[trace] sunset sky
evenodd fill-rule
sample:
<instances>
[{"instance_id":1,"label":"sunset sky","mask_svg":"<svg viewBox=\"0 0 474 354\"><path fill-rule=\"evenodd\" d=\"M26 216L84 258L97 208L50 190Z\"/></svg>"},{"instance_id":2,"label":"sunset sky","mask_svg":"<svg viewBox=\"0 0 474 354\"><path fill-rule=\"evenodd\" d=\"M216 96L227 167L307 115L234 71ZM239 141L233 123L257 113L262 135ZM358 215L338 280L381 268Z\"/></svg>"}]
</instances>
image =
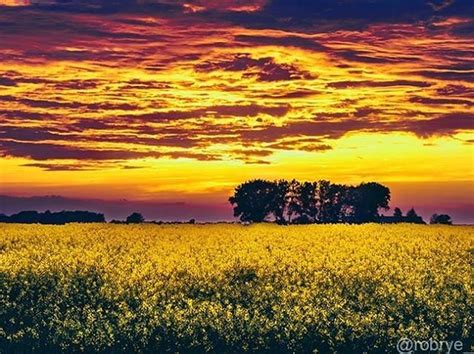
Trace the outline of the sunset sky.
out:
<instances>
[{"instance_id":1,"label":"sunset sky","mask_svg":"<svg viewBox=\"0 0 474 354\"><path fill-rule=\"evenodd\" d=\"M350 184L376 180L392 189L392 207L417 208L426 217L435 212L449 212L456 222L474 222L474 6L472 0L220 0L0 0L0 195L20 197L55 195L75 199L127 200L142 203L179 203L167 218L179 218L183 203L208 213L208 220L233 217L227 199L237 184L252 178L316 180L323 179ZM161 217L159 211L146 211L148 217Z\"/></svg>"}]
</instances>

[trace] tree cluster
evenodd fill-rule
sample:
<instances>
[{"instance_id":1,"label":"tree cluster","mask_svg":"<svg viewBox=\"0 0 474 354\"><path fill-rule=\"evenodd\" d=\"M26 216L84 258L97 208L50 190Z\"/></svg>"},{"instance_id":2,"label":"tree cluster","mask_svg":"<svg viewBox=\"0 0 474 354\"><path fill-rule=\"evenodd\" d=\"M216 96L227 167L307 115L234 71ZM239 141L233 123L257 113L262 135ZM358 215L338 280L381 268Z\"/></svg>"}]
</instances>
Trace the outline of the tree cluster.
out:
<instances>
[{"instance_id":1,"label":"tree cluster","mask_svg":"<svg viewBox=\"0 0 474 354\"><path fill-rule=\"evenodd\" d=\"M394 210L393 216L381 216L379 221L382 223L407 223L422 224L426 224L421 216L419 216L416 212L414 208L412 208L407 212L405 216L403 214L400 208L396 207Z\"/></svg>"},{"instance_id":2,"label":"tree cluster","mask_svg":"<svg viewBox=\"0 0 474 354\"><path fill-rule=\"evenodd\" d=\"M239 217L242 222L253 222L274 221L279 224L339 223L344 222L353 223L376 222L380 219L379 210L389 210L390 191L387 187L375 182L363 183L356 186L350 186L339 184L335 184L325 180L314 182L300 182L296 180L289 181L285 180L271 181L259 179L246 182L238 186L229 201L234 206L234 216Z\"/></svg>"},{"instance_id":3,"label":"tree cluster","mask_svg":"<svg viewBox=\"0 0 474 354\"><path fill-rule=\"evenodd\" d=\"M430 220L430 224L437 224L452 225L452 221L450 216L446 214L433 214Z\"/></svg>"},{"instance_id":4,"label":"tree cluster","mask_svg":"<svg viewBox=\"0 0 474 354\"><path fill-rule=\"evenodd\" d=\"M127 217L125 221L117 220L115 219L110 222L113 224L141 224L146 222L149 223L162 225L160 224L196 224L196 220L193 218L186 222L178 221L165 222L161 221L145 221L145 220L144 216L140 213L136 212L134 212Z\"/></svg>"},{"instance_id":5,"label":"tree cluster","mask_svg":"<svg viewBox=\"0 0 474 354\"><path fill-rule=\"evenodd\" d=\"M43 224L54 224L59 225L69 223L100 223L105 222L105 218L103 214L86 211L72 211L50 212L48 209L46 212L28 211L22 211L16 214L9 216L0 213L0 222L5 223L19 223L32 224L36 223Z\"/></svg>"}]
</instances>

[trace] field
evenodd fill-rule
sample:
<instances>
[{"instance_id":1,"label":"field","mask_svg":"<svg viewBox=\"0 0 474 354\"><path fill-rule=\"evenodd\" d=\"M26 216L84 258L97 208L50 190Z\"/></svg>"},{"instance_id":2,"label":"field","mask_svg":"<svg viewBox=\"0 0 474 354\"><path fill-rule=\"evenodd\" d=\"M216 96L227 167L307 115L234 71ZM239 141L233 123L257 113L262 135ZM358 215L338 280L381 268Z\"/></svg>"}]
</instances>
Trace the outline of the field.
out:
<instances>
[{"instance_id":1,"label":"field","mask_svg":"<svg viewBox=\"0 0 474 354\"><path fill-rule=\"evenodd\" d=\"M55 352L88 351L121 352L325 352L396 351L397 341L402 337L416 339L461 340L467 343L472 333L474 227L395 225L320 225L283 227L274 225L148 225L72 224L65 226L49 226L2 224L0 231L0 351L7 353L23 351Z\"/></svg>"}]
</instances>

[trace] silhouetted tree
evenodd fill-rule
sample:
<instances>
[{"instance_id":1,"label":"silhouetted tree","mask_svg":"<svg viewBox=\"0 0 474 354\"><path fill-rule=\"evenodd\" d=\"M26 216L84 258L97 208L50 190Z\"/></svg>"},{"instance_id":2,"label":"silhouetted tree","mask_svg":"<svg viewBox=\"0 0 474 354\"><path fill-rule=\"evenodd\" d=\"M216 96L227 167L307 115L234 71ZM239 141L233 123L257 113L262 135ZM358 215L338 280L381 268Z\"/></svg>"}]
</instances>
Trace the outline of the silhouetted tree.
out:
<instances>
[{"instance_id":1,"label":"silhouetted tree","mask_svg":"<svg viewBox=\"0 0 474 354\"><path fill-rule=\"evenodd\" d=\"M38 212L36 211L21 211L20 213L14 214L10 216L10 222L13 223L24 223L28 224L35 223L39 223L40 221L40 216Z\"/></svg>"},{"instance_id":2,"label":"silhouetted tree","mask_svg":"<svg viewBox=\"0 0 474 354\"><path fill-rule=\"evenodd\" d=\"M129 224L137 224L142 223L144 222L144 218L140 213L134 212L126 218L126 223Z\"/></svg>"},{"instance_id":3,"label":"silhouetted tree","mask_svg":"<svg viewBox=\"0 0 474 354\"><path fill-rule=\"evenodd\" d=\"M189 220L188 223L191 224L195 224L196 222L197 221L193 218Z\"/></svg>"},{"instance_id":4,"label":"silhouetted tree","mask_svg":"<svg viewBox=\"0 0 474 354\"><path fill-rule=\"evenodd\" d=\"M316 197L317 203L317 210L316 221L320 223L336 223L341 221L342 217L342 212L346 194L347 187L342 185L334 184L326 180L322 180L317 183Z\"/></svg>"},{"instance_id":5,"label":"silhouetted tree","mask_svg":"<svg viewBox=\"0 0 474 354\"><path fill-rule=\"evenodd\" d=\"M425 223L422 218L422 217L417 214L414 208L411 208L407 213L405 219L406 222L411 223L419 224L423 224Z\"/></svg>"},{"instance_id":6,"label":"silhouetted tree","mask_svg":"<svg viewBox=\"0 0 474 354\"><path fill-rule=\"evenodd\" d=\"M14 223L30 223L53 224L61 225L63 224L76 222L77 223L88 223L105 222L105 218L103 214L96 213L85 211L71 211L51 212L48 210L43 213L39 213L36 211L24 211L11 215L10 217L6 216L3 222Z\"/></svg>"},{"instance_id":7,"label":"silhouetted tree","mask_svg":"<svg viewBox=\"0 0 474 354\"><path fill-rule=\"evenodd\" d=\"M265 221L268 216L272 213L277 218L282 218L281 205L275 205L275 202L280 203L279 198L281 197L277 191L276 183L259 179L243 183L236 188L233 196L229 198L229 202L234 206L234 216L239 217L242 222L260 222Z\"/></svg>"},{"instance_id":8,"label":"silhouetted tree","mask_svg":"<svg viewBox=\"0 0 474 354\"><path fill-rule=\"evenodd\" d=\"M285 180L280 180L276 182L273 182L273 186L269 190L273 196L269 207L274 217L276 222L281 225L283 224L287 224L287 220L286 217L288 213L288 208L290 185L291 183Z\"/></svg>"},{"instance_id":9,"label":"silhouetted tree","mask_svg":"<svg viewBox=\"0 0 474 354\"><path fill-rule=\"evenodd\" d=\"M238 186L229 201L234 206L234 216L239 217L242 222L262 222L271 217L279 224L295 223L299 224L312 223L321 223L354 222L359 223L380 221L379 209L389 210L390 190L386 187L377 183L363 183L356 187L334 184L328 181L322 180L318 182L307 182L301 183L295 180L290 181L282 180L273 182L264 180L252 180Z\"/></svg>"},{"instance_id":10,"label":"silhouetted tree","mask_svg":"<svg viewBox=\"0 0 474 354\"><path fill-rule=\"evenodd\" d=\"M302 224L307 224L315 222L316 215L317 211L316 200L316 194L317 182L305 182L301 184L299 182L295 193L296 197L291 201L290 208L294 217L292 221L293 223Z\"/></svg>"},{"instance_id":11,"label":"silhouetted tree","mask_svg":"<svg viewBox=\"0 0 474 354\"><path fill-rule=\"evenodd\" d=\"M394 214L393 215L395 222L402 222L403 218L403 214L400 208L396 207L394 210Z\"/></svg>"},{"instance_id":12,"label":"silhouetted tree","mask_svg":"<svg viewBox=\"0 0 474 354\"><path fill-rule=\"evenodd\" d=\"M301 183L294 179L288 184L288 186L285 201L286 206L285 207L286 211L287 223L294 223L294 219L298 217L298 212L300 203L301 193Z\"/></svg>"},{"instance_id":13,"label":"silhouetted tree","mask_svg":"<svg viewBox=\"0 0 474 354\"><path fill-rule=\"evenodd\" d=\"M430 220L430 224L437 224L452 225L452 221L450 216L446 214L433 214Z\"/></svg>"},{"instance_id":14,"label":"silhouetted tree","mask_svg":"<svg viewBox=\"0 0 474 354\"><path fill-rule=\"evenodd\" d=\"M388 210L389 208L390 194L390 190L386 187L378 183L372 182L368 183L363 183L356 187L347 187L347 194L345 200L346 206L347 220L355 223L376 222L379 218L379 209Z\"/></svg>"}]
</instances>

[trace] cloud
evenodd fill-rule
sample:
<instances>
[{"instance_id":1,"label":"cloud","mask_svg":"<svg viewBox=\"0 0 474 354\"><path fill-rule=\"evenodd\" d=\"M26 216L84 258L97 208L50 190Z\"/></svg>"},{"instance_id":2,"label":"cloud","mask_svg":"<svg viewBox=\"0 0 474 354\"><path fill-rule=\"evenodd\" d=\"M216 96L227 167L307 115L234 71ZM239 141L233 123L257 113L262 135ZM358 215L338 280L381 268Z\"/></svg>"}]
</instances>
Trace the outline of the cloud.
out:
<instances>
[{"instance_id":1,"label":"cloud","mask_svg":"<svg viewBox=\"0 0 474 354\"><path fill-rule=\"evenodd\" d=\"M427 105L463 105L468 106L470 107L474 105L472 101L466 99L446 98L437 98L427 97L415 96L417 97L412 97L410 98L410 102L419 103Z\"/></svg>"},{"instance_id":2,"label":"cloud","mask_svg":"<svg viewBox=\"0 0 474 354\"><path fill-rule=\"evenodd\" d=\"M64 140L72 137L68 134L62 135L57 132L49 132L48 128L28 127L20 127L6 126L2 126L0 129L0 139L9 139L25 141L32 141L55 140Z\"/></svg>"},{"instance_id":3,"label":"cloud","mask_svg":"<svg viewBox=\"0 0 474 354\"><path fill-rule=\"evenodd\" d=\"M204 72L210 72L220 70L234 72L243 72L243 77L246 78L255 77L260 81L267 82L307 79L311 79L312 75L308 72L299 70L295 65L289 64L277 64L274 59L270 57L259 58L259 59L252 58L250 54L244 53L242 54L236 54L235 56L214 61L209 61L196 65L196 70Z\"/></svg>"},{"instance_id":4,"label":"cloud","mask_svg":"<svg viewBox=\"0 0 474 354\"><path fill-rule=\"evenodd\" d=\"M435 70L420 70L418 71L411 72L411 74L422 76L428 78L441 80L452 81L462 81L472 83L474 82L474 76L472 72L464 71L451 71L447 70L443 71Z\"/></svg>"},{"instance_id":5,"label":"cloud","mask_svg":"<svg viewBox=\"0 0 474 354\"><path fill-rule=\"evenodd\" d=\"M286 115L290 109L289 104L265 106L254 104L247 105L228 105L212 106L196 109L191 109L187 111L170 111L156 112L137 115L128 115L123 117L129 121L165 122L170 121L192 119L206 117L254 117L261 114L264 114L277 117Z\"/></svg>"},{"instance_id":6,"label":"cloud","mask_svg":"<svg viewBox=\"0 0 474 354\"><path fill-rule=\"evenodd\" d=\"M412 2L345 0L274 0L257 2L243 1L171 1L137 3L133 1L104 1L57 2L53 7L42 4L28 8L2 9L0 32L0 139L4 155L30 158L47 170L76 169L78 164L47 164L48 160L92 161L103 166L106 162L145 158L188 158L200 160L237 160L249 163L269 163L271 154L281 150L322 152L338 148L333 142L351 132L411 132L422 138L435 135L452 135L470 128L465 119L448 114L467 115L472 107L472 73L468 38L455 34L455 28L468 28L466 18L443 16L455 8L446 2L434 5L420 0ZM103 14L114 9L116 15ZM374 5L374 14L367 9ZM432 14L440 15L428 20Z\"/></svg>"},{"instance_id":7,"label":"cloud","mask_svg":"<svg viewBox=\"0 0 474 354\"><path fill-rule=\"evenodd\" d=\"M406 86L423 88L430 87L432 84L428 82L421 81L407 80L400 80L378 81L374 81L365 80L361 81L344 81L332 82L328 83L328 87L341 89L348 88L368 87L379 88L401 86Z\"/></svg>"},{"instance_id":8,"label":"cloud","mask_svg":"<svg viewBox=\"0 0 474 354\"><path fill-rule=\"evenodd\" d=\"M462 131L474 130L474 114L461 112L459 113L451 113L439 116L435 118L413 122L409 122L400 124L402 129L405 126L408 130L416 134L421 137L427 137L435 135L449 135L455 132Z\"/></svg>"},{"instance_id":9,"label":"cloud","mask_svg":"<svg viewBox=\"0 0 474 354\"><path fill-rule=\"evenodd\" d=\"M23 104L31 107L38 108L49 108L53 109L62 108L76 109L99 110L134 110L139 108L138 106L126 103L112 103L104 102L90 103L70 101L58 101L38 99L24 98L17 97L10 95L4 95L0 97L0 101L9 102L15 102Z\"/></svg>"},{"instance_id":10,"label":"cloud","mask_svg":"<svg viewBox=\"0 0 474 354\"><path fill-rule=\"evenodd\" d=\"M393 132L410 132L420 137L424 138L436 135L449 135L461 131L465 131L474 130L474 118L472 114L460 112L442 115L430 119L420 120L403 120L383 122L371 119L363 118L348 118L344 120L334 121L315 120L309 121L291 123L281 127L273 126L266 127L260 130L242 130L240 133L242 140L247 141L274 142L293 137L309 137L323 139L337 139L351 132L380 132L384 133ZM293 146L299 146L296 142ZM322 145L324 151L326 147ZM278 147L278 145L272 145Z\"/></svg>"},{"instance_id":11,"label":"cloud","mask_svg":"<svg viewBox=\"0 0 474 354\"><path fill-rule=\"evenodd\" d=\"M470 88L463 85L453 84L449 84L436 90L436 93L441 96L454 96L467 97L474 98L474 88Z\"/></svg>"},{"instance_id":12,"label":"cloud","mask_svg":"<svg viewBox=\"0 0 474 354\"><path fill-rule=\"evenodd\" d=\"M135 151L120 149L115 150L105 149L84 148L59 144L6 141L4 140L0 142L0 149L4 156L24 157L28 157L32 159L41 161L50 160L119 160L136 159L148 157L153 157L158 158L163 155L152 151Z\"/></svg>"},{"instance_id":13,"label":"cloud","mask_svg":"<svg viewBox=\"0 0 474 354\"><path fill-rule=\"evenodd\" d=\"M7 77L0 77L0 86L15 86L17 85L15 81Z\"/></svg>"},{"instance_id":14,"label":"cloud","mask_svg":"<svg viewBox=\"0 0 474 354\"><path fill-rule=\"evenodd\" d=\"M278 92L272 93L258 94L257 97L265 99L265 98L274 99L293 99L304 98L320 94L322 94L322 91L310 90L306 90L302 89L304 90L289 91L285 92Z\"/></svg>"},{"instance_id":15,"label":"cloud","mask_svg":"<svg viewBox=\"0 0 474 354\"><path fill-rule=\"evenodd\" d=\"M474 12L472 3L468 0L457 0L435 1L422 0L400 1L384 0L378 1L363 0L270 0L262 11L278 19L286 18L295 23L298 21L304 23L316 22L321 19L332 20L361 20L365 22L395 22L399 21L406 22L429 18L435 15L455 15L468 16Z\"/></svg>"},{"instance_id":16,"label":"cloud","mask_svg":"<svg viewBox=\"0 0 474 354\"><path fill-rule=\"evenodd\" d=\"M294 47L314 51L324 51L328 49L326 47L314 39L292 35L281 36L265 35L237 35L233 38L237 43L241 43L245 45L266 46L271 46Z\"/></svg>"},{"instance_id":17,"label":"cloud","mask_svg":"<svg viewBox=\"0 0 474 354\"><path fill-rule=\"evenodd\" d=\"M65 164L43 163L27 163L20 166L28 167L32 167L39 168L46 171L56 172L61 171L89 171L104 168L103 164L95 165L83 163L79 164Z\"/></svg>"}]
</instances>

